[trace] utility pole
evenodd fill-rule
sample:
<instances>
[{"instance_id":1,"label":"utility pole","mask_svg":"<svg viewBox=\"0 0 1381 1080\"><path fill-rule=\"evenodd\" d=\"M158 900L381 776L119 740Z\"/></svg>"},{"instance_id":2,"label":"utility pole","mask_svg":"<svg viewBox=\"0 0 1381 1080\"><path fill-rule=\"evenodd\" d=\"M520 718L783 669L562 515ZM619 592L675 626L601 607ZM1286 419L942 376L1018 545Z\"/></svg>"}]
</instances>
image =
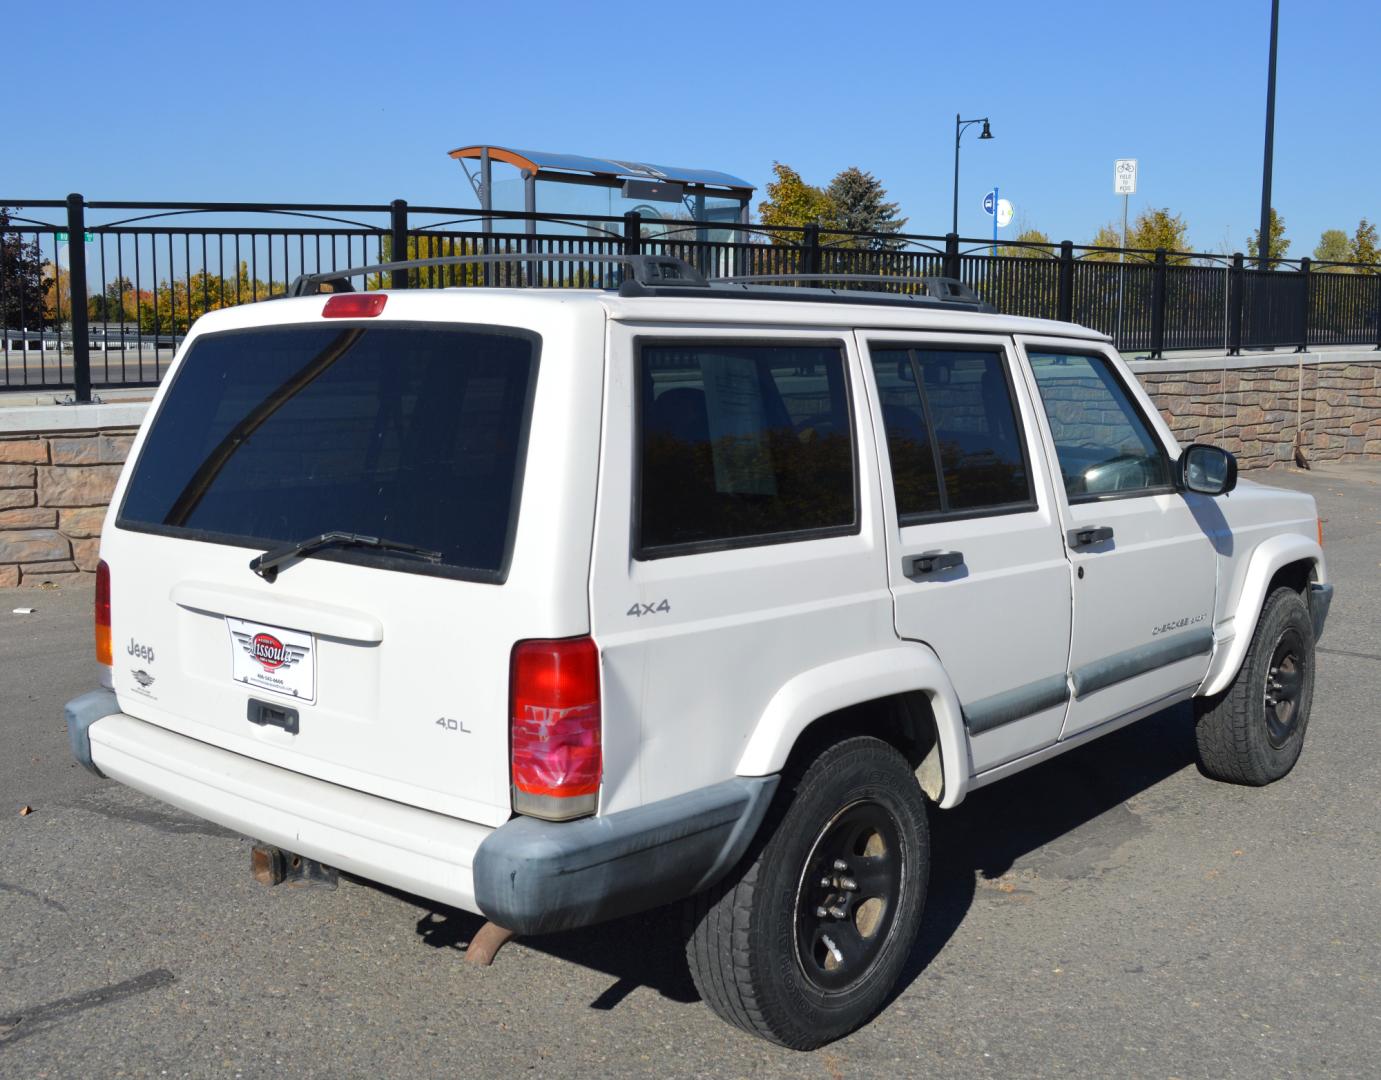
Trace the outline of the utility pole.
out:
<instances>
[{"instance_id":1,"label":"utility pole","mask_svg":"<svg viewBox=\"0 0 1381 1080\"><path fill-rule=\"evenodd\" d=\"M1271 196L1273 156L1273 138L1276 82L1279 0L1272 0L1268 74L1262 196L1260 226L1258 237L1258 269L1268 269L1270 252Z\"/></svg>"}]
</instances>

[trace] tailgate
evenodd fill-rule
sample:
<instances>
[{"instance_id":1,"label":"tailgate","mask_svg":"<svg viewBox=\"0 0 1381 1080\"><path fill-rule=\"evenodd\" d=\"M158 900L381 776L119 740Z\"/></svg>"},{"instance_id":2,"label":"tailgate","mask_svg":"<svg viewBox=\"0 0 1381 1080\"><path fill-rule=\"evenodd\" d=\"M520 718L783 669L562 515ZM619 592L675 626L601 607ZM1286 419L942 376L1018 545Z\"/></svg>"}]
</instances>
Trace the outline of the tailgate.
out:
<instances>
[{"instance_id":1,"label":"tailgate","mask_svg":"<svg viewBox=\"0 0 1381 1080\"><path fill-rule=\"evenodd\" d=\"M546 365L537 388L542 336L517 327L410 321L285 323L196 336L173 370L121 485L119 512L102 537L102 556L110 568L115 691L126 713L247 756L387 798L493 826L509 818L509 657L516 640L587 633L586 572L597 457L603 338L565 331L562 347L578 354L580 341L599 343L595 356ZM353 536L290 559L265 577L248 568L254 556L330 532ZM388 305L427 313L456 300L389 295ZM524 499L525 476L540 476L543 490ZM543 498L549 484L562 498Z\"/></svg>"}]
</instances>

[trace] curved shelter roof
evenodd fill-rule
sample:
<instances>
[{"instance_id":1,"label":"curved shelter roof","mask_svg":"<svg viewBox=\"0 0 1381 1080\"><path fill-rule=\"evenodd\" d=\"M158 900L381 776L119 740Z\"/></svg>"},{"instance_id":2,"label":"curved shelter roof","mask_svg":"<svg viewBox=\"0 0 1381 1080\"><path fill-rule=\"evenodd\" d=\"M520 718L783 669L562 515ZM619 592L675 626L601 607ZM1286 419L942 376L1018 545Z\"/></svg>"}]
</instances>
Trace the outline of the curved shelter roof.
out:
<instances>
[{"instance_id":1,"label":"curved shelter roof","mask_svg":"<svg viewBox=\"0 0 1381 1080\"><path fill-rule=\"evenodd\" d=\"M740 199L751 193L755 186L742 179L719 171L655 165L647 163L493 146L474 145L455 149L448 155L456 159L479 159L487 149L491 160L507 163L539 175L544 172L581 174L612 179L647 179L674 182L693 186L731 189Z\"/></svg>"}]
</instances>

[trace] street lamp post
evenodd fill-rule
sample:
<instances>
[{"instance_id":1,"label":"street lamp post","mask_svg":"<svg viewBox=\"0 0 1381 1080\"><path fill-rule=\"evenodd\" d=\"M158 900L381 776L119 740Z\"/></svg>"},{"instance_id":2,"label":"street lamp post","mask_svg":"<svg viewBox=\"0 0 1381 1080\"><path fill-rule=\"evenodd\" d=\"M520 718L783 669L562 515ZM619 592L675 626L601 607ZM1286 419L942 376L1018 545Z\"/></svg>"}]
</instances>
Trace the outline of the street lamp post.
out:
<instances>
[{"instance_id":1,"label":"street lamp post","mask_svg":"<svg viewBox=\"0 0 1381 1080\"><path fill-rule=\"evenodd\" d=\"M960 114L956 114L956 128L954 170L953 204L952 227L951 231L957 235L959 166L960 143L963 132L969 126L980 123L984 126L979 136L979 140L988 140L993 138L989 125L989 118L985 117L980 119L962 120Z\"/></svg>"}]
</instances>

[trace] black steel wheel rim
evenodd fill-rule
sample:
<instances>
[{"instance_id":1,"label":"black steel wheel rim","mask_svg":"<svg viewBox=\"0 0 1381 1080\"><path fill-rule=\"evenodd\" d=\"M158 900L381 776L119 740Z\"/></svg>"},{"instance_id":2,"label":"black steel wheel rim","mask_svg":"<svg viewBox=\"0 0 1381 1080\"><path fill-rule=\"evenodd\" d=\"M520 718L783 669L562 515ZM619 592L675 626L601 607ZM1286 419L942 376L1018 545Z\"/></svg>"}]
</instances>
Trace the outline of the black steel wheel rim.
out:
<instances>
[{"instance_id":1,"label":"black steel wheel rim","mask_svg":"<svg viewBox=\"0 0 1381 1080\"><path fill-rule=\"evenodd\" d=\"M873 801L856 801L843 809L821 830L806 861L798 889L795 912L797 962L808 981L825 991L841 991L866 976L881 955L902 899L905 863L896 817L882 805Z\"/></svg>"},{"instance_id":2,"label":"black steel wheel rim","mask_svg":"<svg viewBox=\"0 0 1381 1080\"><path fill-rule=\"evenodd\" d=\"M1297 629L1286 629L1278 640L1272 654L1265 680L1264 695L1264 711L1269 742L1276 749L1282 748L1298 727L1299 703L1304 681L1304 654L1303 643Z\"/></svg>"}]
</instances>

